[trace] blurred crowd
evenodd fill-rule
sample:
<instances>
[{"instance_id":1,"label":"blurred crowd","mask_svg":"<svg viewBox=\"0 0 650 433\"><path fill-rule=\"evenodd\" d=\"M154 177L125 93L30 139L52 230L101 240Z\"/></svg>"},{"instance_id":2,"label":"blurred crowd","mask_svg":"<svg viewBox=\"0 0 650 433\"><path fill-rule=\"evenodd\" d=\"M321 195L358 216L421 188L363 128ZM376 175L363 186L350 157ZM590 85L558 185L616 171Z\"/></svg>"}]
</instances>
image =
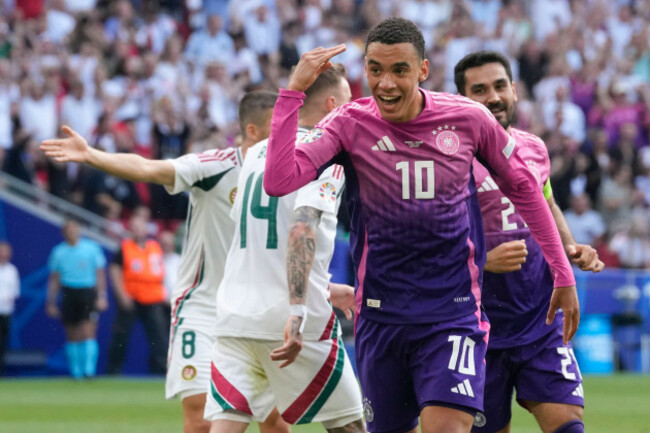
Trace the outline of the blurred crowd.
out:
<instances>
[{"instance_id":1,"label":"blurred crowd","mask_svg":"<svg viewBox=\"0 0 650 433\"><path fill-rule=\"evenodd\" d=\"M363 76L363 43L366 31L385 17L399 15L415 21L425 34L431 73L423 88L454 93L453 67L468 52L483 49L502 51L512 60L519 102L517 126L542 137L548 145L555 198L565 212L578 241L595 244L608 265L650 269L650 0L114 0L0 0L0 157L4 171L113 220L124 220L136 206L148 206L155 221L177 221L185 217L185 198L170 197L160 188L128 183L87 168L60 166L44 159L36 150L40 140L58 135L60 124L67 124L87 138L90 144L109 152L135 152L151 158L171 158L208 148L237 145L237 102L247 90L280 88L301 54L313 48L346 42L348 50L334 59L347 67L354 97L368 95Z\"/></svg>"}]
</instances>

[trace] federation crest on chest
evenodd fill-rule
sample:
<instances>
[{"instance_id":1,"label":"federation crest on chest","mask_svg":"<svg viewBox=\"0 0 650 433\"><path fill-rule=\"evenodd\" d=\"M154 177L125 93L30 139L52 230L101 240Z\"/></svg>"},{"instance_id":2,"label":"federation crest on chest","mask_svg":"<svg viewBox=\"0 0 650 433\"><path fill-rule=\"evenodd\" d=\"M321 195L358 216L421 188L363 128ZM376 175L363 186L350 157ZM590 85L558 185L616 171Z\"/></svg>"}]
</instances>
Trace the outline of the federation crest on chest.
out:
<instances>
[{"instance_id":1,"label":"federation crest on chest","mask_svg":"<svg viewBox=\"0 0 650 433\"><path fill-rule=\"evenodd\" d=\"M460 145L460 140L455 125L445 124L433 129L432 134L435 139L436 147L443 153L447 155L452 155L458 152Z\"/></svg>"}]
</instances>

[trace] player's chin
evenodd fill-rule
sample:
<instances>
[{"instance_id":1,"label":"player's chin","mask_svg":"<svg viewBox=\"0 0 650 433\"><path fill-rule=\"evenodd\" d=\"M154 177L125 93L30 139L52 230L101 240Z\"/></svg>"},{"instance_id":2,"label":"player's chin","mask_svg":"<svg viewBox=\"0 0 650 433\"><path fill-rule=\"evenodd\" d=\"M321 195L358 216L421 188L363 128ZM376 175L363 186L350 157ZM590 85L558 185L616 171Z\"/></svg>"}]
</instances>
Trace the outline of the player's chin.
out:
<instances>
[{"instance_id":1,"label":"player's chin","mask_svg":"<svg viewBox=\"0 0 650 433\"><path fill-rule=\"evenodd\" d=\"M389 121L398 122L403 118L403 107L400 99L397 103L391 104L380 104L379 106L380 112L383 118Z\"/></svg>"}]
</instances>

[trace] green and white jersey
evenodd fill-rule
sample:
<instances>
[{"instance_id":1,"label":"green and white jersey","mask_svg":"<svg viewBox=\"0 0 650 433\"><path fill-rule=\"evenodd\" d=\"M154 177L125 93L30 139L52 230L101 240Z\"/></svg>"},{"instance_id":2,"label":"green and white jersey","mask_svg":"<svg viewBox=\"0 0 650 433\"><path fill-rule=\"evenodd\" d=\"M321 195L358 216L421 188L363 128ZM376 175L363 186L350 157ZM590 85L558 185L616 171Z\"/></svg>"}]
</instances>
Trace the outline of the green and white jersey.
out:
<instances>
[{"instance_id":1,"label":"green and white jersey","mask_svg":"<svg viewBox=\"0 0 650 433\"><path fill-rule=\"evenodd\" d=\"M171 295L172 319L172 341L178 325L207 326L208 331L214 327L216 293L222 279L226 256L232 240L235 224L229 215L237 193L237 182L243 159L240 148L219 150L211 150L198 154L188 154L171 161L175 169L175 186L166 190L171 194L189 191L190 195L186 231L177 280Z\"/></svg>"},{"instance_id":2,"label":"green and white jersey","mask_svg":"<svg viewBox=\"0 0 650 433\"><path fill-rule=\"evenodd\" d=\"M322 210L320 223L316 231L316 247L315 258L309 278L306 302L308 312L303 337L307 340L326 339L338 335L338 326L329 301L328 285L331 276L328 271L333 252L336 233L337 215L344 183L343 167L331 166L316 180L297 191L283 197L268 197L263 188L263 176L265 168L267 141L263 140L249 149L240 175L238 187L239 191L232 212L236 225L233 241L227 258L224 278L217 294L217 335L272 340L283 340L286 321L289 316L289 297L286 260L289 228L293 220L295 209L306 206Z\"/></svg>"}]
</instances>

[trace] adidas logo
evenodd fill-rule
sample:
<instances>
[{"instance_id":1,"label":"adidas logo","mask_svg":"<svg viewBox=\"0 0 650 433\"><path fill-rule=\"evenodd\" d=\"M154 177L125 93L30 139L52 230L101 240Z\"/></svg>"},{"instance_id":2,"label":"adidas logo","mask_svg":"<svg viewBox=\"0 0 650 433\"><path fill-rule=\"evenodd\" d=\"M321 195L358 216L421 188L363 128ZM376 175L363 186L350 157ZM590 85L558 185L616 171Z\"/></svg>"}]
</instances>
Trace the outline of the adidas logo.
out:
<instances>
[{"instance_id":1,"label":"adidas logo","mask_svg":"<svg viewBox=\"0 0 650 433\"><path fill-rule=\"evenodd\" d=\"M385 136L378 140L376 145L371 148L371 150L376 151L394 151L396 150L391 140L386 136Z\"/></svg>"},{"instance_id":2,"label":"adidas logo","mask_svg":"<svg viewBox=\"0 0 650 433\"><path fill-rule=\"evenodd\" d=\"M580 383L572 393L572 395L579 397L584 398L583 386Z\"/></svg>"},{"instance_id":3,"label":"adidas logo","mask_svg":"<svg viewBox=\"0 0 650 433\"><path fill-rule=\"evenodd\" d=\"M470 383L468 379L465 379L464 381L460 383L456 386L452 388L451 387L451 392L458 394L465 395L471 397L475 397L473 390Z\"/></svg>"},{"instance_id":4,"label":"adidas logo","mask_svg":"<svg viewBox=\"0 0 650 433\"><path fill-rule=\"evenodd\" d=\"M478 192L483 192L497 190L499 189L498 185L496 184L490 176L487 176L481 185L478 189Z\"/></svg>"}]
</instances>

